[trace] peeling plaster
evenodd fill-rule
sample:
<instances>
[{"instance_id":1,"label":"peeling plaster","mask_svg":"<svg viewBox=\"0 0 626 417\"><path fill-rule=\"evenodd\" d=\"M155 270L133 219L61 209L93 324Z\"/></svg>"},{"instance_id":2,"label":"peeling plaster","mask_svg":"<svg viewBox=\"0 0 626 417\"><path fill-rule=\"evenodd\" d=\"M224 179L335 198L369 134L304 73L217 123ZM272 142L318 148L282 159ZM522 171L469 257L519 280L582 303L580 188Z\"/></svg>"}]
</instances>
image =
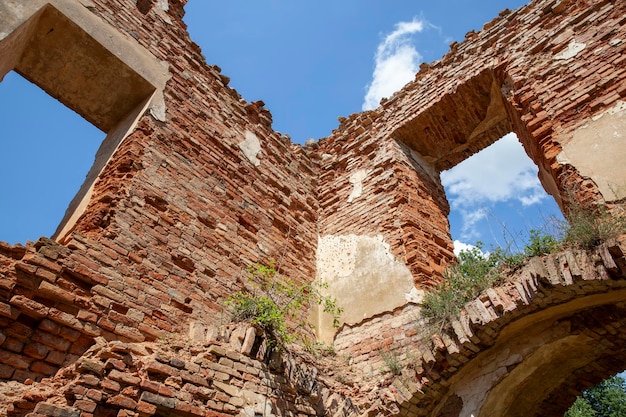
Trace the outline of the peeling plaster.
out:
<instances>
[{"instance_id":1,"label":"peeling plaster","mask_svg":"<svg viewBox=\"0 0 626 417\"><path fill-rule=\"evenodd\" d=\"M561 152L557 156L557 163L562 164L570 164L576 168L580 174L593 180L606 201L619 200L626 197L626 166L623 162L626 158L626 102L618 101L615 106L589 119L587 123L575 130L570 141L565 144Z\"/></svg>"},{"instance_id":2,"label":"peeling plaster","mask_svg":"<svg viewBox=\"0 0 626 417\"><path fill-rule=\"evenodd\" d=\"M359 198L362 194L363 189L362 182L367 176L371 170L358 170L350 175L349 182L353 184L353 189L347 201L349 203L353 202L355 199Z\"/></svg>"},{"instance_id":3,"label":"peeling plaster","mask_svg":"<svg viewBox=\"0 0 626 417\"><path fill-rule=\"evenodd\" d=\"M424 293L417 290L414 285L412 274L405 264L398 260L391 254L389 245L380 234L376 237L353 235L327 236L318 238L317 261L317 275L320 282L328 285L325 293L337 299L337 304L344 309L340 323L357 324L363 320L384 312L391 311L410 302L418 303L422 298ZM332 341L336 330L332 327L332 317L326 314L319 314L317 328L319 340Z\"/></svg>"},{"instance_id":4,"label":"peeling plaster","mask_svg":"<svg viewBox=\"0 0 626 417\"><path fill-rule=\"evenodd\" d=\"M580 52L586 48L586 43L577 43L574 39L568 44L567 48L554 56L554 60L566 60L574 57Z\"/></svg>"},{"instance_id":5,"label":"peeling plaster","mask_svg":"<svg viewBox=\"0 0 626 417\"><path fill-rule=\"evenodd\" d=\"M246 139L242 142L239 143L239 147L249 161L255 166L259 166L261 161L257 158L261 150L260 142L257 136L253 133L249 131L246 131L245 134Z\"/></svg>"}]
</instances>

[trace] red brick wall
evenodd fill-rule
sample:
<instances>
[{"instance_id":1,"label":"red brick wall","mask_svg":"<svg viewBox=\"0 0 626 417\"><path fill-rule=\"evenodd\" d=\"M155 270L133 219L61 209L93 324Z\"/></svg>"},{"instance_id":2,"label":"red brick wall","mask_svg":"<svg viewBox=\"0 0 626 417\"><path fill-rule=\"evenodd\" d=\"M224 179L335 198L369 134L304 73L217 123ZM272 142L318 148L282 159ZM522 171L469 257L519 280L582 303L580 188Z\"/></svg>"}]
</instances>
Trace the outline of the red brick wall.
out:
<instances>
[{"instance_id":1,"label":"red brick wall","mask_svg":"<svg viewBox=\"0 0 626 417\"><path fill-rule=\"evenodd\" d=\"M317 235L316 165L301 148L271 129L271 114L259 103L245 103L216 67L207 66L197 45L191 42L181 19L183 3L170 1L167 13L158 10L155 2L95 1L89 11L116 28L125 37L132 37L168 67L171 75L165 89L166 123L144 114L134 131L123 142L97 180L89 205L61 246L45 241L26 248L2 246L0 261L2 276L0 366L4 367L0 377L22 380L52 374L65 360L71 362L91 344L94 336L132 341L155 340L167 332L187 333L191 318L214 324L226 319L221 315L223 298L243 287L246 265L276 259L281 273L297 281L311 281L315 275L314 258ZM246 130L255 134L261 142L260 166L252 165L238 145L246 139Z\"/></svg>"}]
</instances>

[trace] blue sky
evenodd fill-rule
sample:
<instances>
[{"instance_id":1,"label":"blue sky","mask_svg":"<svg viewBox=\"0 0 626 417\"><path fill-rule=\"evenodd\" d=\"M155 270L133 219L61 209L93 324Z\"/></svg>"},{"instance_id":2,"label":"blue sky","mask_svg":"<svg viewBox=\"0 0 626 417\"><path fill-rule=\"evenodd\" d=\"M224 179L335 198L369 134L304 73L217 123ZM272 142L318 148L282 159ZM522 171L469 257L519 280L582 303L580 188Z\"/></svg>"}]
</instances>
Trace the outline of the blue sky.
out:
<instances>
[{"instance_id":1,"label":"blue sky","mask_svg":"<svg viewBox=\"0 0 626 417\"><path fill-rule=\"evenodd\" d=\"M359 0L300 2L280 0L215 2L189 0L185 19L193 40L200 45L208 64L220 66L234 88L248 101L263 100L272 113L275 130L288 134L297 143L328 136L338 123L337 118L372 107L413 77L420 63L435 61L448 51L450 41L463 39L467 31L480 29L504 8L515 9L525 1L483 0L479 3L458 0L433 2L400 0L387 1ZM67 205L82 183L104 134L15 74L10 72L0 84L0 115L2 150L0 154L0 240L16 243L52 235ZM558 212L551 198L544 195L536 178L536 168L527 158L514 138L506 138L477 155L478 163L470 159L442 176L453 211L450 217L453 238L466 243L482 240L486 245L517 246L524 238L517 235L542 226L547 218Z\"/></svg>"}]
</instances>

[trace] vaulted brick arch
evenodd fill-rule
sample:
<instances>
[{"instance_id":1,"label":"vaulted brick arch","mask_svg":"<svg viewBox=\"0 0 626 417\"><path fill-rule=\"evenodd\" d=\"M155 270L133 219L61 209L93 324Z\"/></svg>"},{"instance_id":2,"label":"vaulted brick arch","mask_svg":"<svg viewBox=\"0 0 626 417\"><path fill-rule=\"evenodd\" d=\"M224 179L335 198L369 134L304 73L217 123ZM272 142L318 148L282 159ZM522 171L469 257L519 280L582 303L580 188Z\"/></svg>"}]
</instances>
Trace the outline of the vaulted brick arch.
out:
<instances>
[{"instance_id":1,"label":"vaulted brick arch","mask_svg":"<svg viewBox=\"0 0 626 417\"><path fill-rule=\"evenodd\" d=\"M624 243L613 242L589 253L581 251L569 251L534 260L518 272L509 284L489 291L467 306L461 314L454 333L448 336L457 344L458 351L451 344L445 348L452 357L470 356L469 360L448 379L450 385L442 390L446 392L430 415L439 416L449 401L461 406L457 415L562 416L580 392L621 371L626 367L626 352L623 329L626 322L626 283L623 269ZM474 352L468 348L472 343L480 347L480 352ZM472 336L481 340L472 342ZM464 333L468 329L473 329L470 334Z\"/></svg>"}]
</instances>

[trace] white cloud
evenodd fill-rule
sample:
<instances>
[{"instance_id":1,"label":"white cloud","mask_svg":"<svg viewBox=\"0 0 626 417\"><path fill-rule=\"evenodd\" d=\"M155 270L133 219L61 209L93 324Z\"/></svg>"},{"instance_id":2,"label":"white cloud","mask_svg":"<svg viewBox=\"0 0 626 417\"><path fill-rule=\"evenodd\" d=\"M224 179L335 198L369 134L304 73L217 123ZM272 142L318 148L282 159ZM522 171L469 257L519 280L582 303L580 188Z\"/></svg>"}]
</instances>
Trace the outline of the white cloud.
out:
<instances>
[{"instance_id":1,"label":"white cloud","mask_svg":"<svg viewBox=\"0 0 626 417\"><path fill-rule=\"evenodd\" d=\"M394 31L386 36L384 40L379 44L375 57L375 66L371 83L368 85L362 108L364 110L370 110L378 107L381 98L390 96L414 78L420 64L423 60L418 51L410 44L411 36L422 31L430 25L424 20L415 18L409 22L401 22L396 25Z\"/></svg>"},{"instance_id":2,"label":"white cloud","mask_svg":"<svg viewBox=\"0 0 626 417\"><path fill-rule=\"evenodd\" d=\"M476 246L462 242L458 240L454 240L453 245L454 243L454 247L453 251L456 256L458 256L460 252L472 250L474 248L476 248Z\"/></svg>"},{"instance_id":3,"label":"white cloud","mask_svg":"<svg viewBox=\"0 0 626 417\"><path fill-rule=\"evenodd\" d=\"M508 134L492 145L451 169L441 174L442 182L446 190L453 209L467 208L490 203L506 202L516 200L525 206L540 203L546 195L537 177L537 167L528 157L514 134Z\"/></svg>"},{"instance_id":4,"label":"white cloud","mask_svg":"<svg viewBox=\"0 0 626 417\"><path fill-rule=\"evenodd\" d=\"M514 134L508 134L492 145L456 166L448 171L441 173L441 179L446 191L452 210L456 210L462 218L461 239L466 241L479 238L479 234L476 226L479 221L487 217L490 208L498 203L511 202L518 202L521 206L526 207L540 203L547 197L537 177L537 167L528 157Z\"/></svg>"},{"instance_id":5,"label":"white cloud","mask_svg":"<svg viewBox=\"0 0 626 417\"><path fill-rule=\"evenodd\" d=\"M484 207L477 207L473 209L475 210L459 209L462 220L461 234L461 238L465 240L477 240L480 236L477 230L476 226L478 222L486 218L487 218L488 210Z\"/></svg>"}]
</instances>

